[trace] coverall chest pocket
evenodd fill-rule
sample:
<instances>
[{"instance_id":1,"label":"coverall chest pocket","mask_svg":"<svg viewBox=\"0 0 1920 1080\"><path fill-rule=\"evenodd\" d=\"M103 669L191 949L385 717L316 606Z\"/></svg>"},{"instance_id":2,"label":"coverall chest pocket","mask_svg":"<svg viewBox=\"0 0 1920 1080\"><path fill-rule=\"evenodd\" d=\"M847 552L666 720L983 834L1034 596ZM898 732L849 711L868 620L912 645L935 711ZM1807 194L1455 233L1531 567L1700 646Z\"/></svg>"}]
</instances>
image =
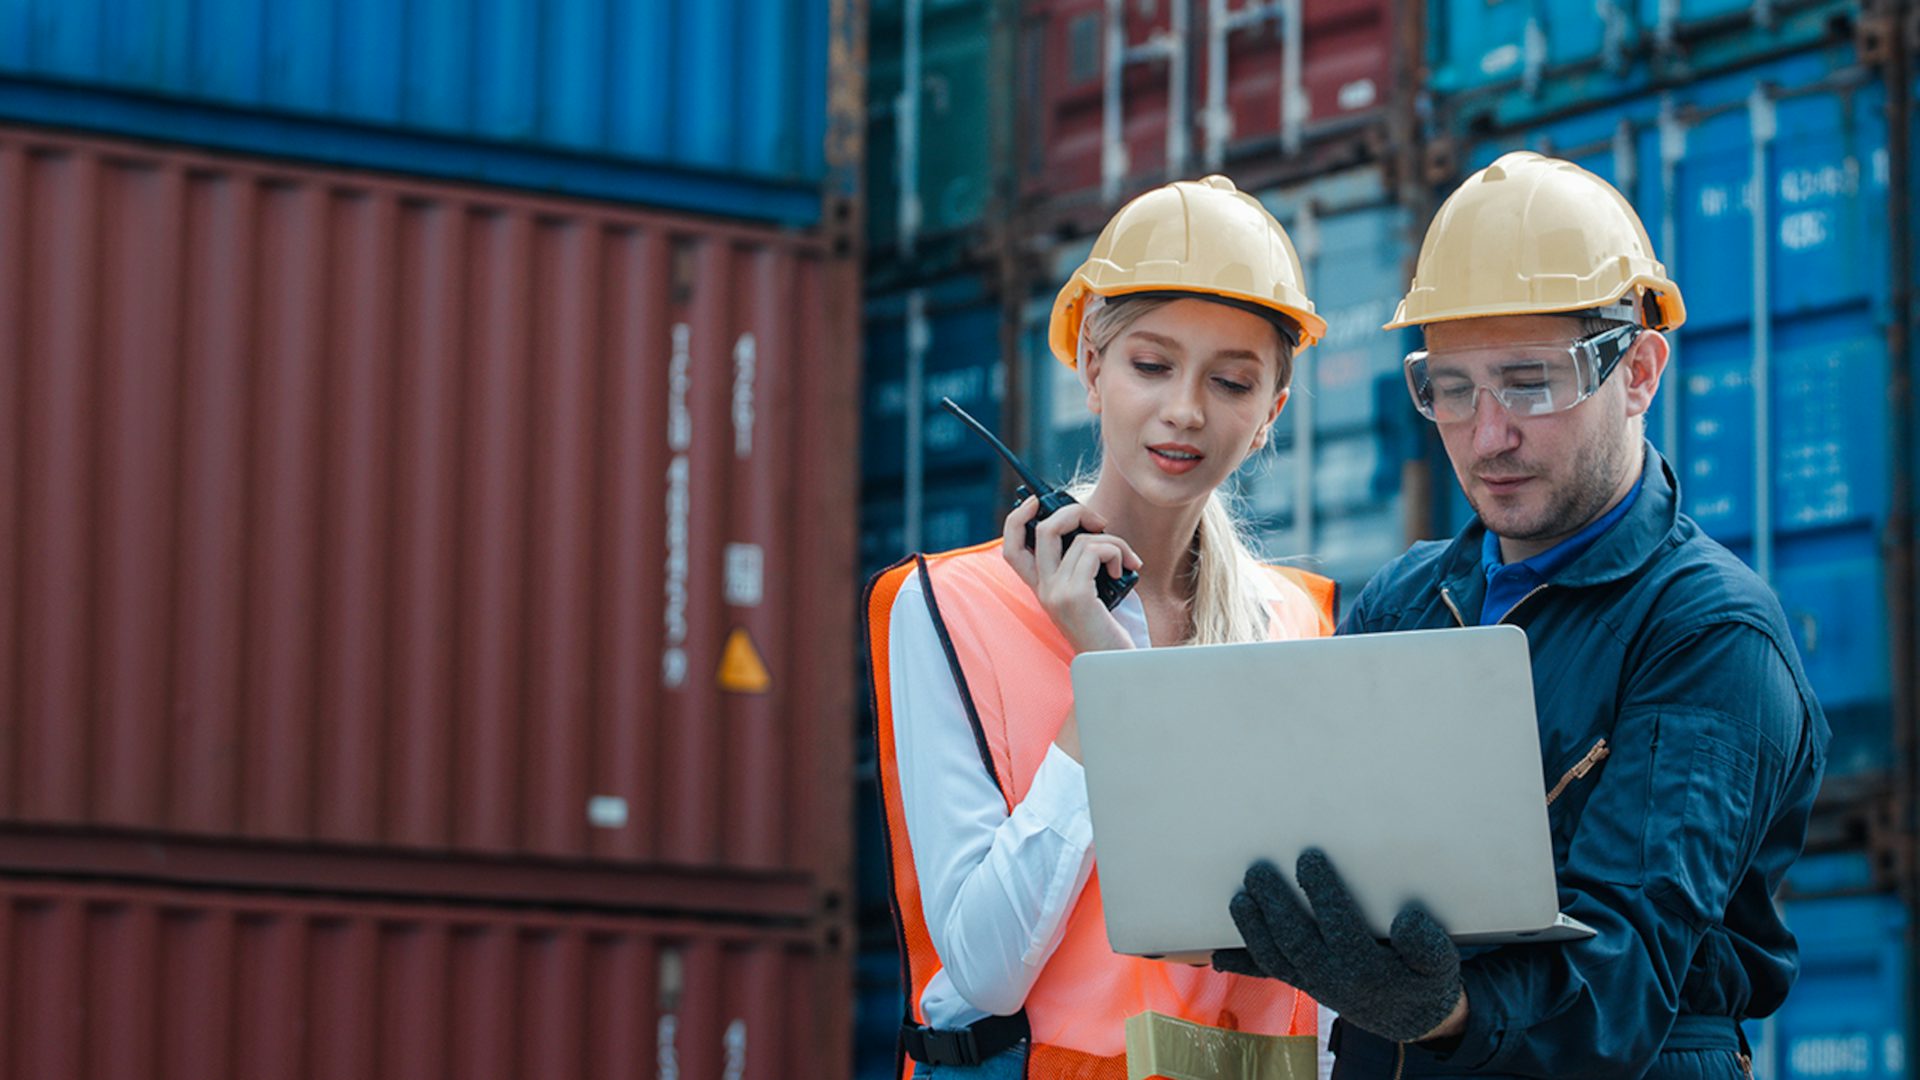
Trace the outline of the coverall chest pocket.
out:
<instances>
[{"instance_id":1,"label":"coverall chest pocket","mask_svg":"<svg viewBox=\"0 0 1920 1080\"><path fill-rule=\"evenodd\" d=\"M1617 884L1632 884L1641 880L1644 868L1652 738L1649 733L1637 735L1624 722L1610 736L1586 739L1580 751L1548 774L1549 822L1557 872L1565 879L1572 874Z\"/></svg>"}]
</instances>

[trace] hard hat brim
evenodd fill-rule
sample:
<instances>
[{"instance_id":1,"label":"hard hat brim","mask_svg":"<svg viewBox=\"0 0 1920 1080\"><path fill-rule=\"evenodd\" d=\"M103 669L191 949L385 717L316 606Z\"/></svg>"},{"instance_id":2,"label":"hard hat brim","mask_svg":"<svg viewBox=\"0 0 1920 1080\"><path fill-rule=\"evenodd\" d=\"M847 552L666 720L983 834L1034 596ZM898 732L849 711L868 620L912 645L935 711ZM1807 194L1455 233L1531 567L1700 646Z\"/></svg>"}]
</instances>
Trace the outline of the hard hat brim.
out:
<instances>
[{"instance_id":1,"label":"hard hat brim","mask_svg":"<svg viewBox=\"0 0 1920 1080\"><path fill-rule=\"evenodd\" d=\"M1204 300L1211 298L1234 301L1233 307L1250 306L1284 317L1297 327L1299 341L1294 350L1295 355L1323 339L1327 331L1327 322L1313 311L1274 302L1271 298L1229 290L1175 286L1153 283L1096 292L1077 274L1060 291L1055 300L1050 326L1049 345L1056 358L1071 368L1077 368L1077 352L1080 327L1087 298L1096 295L1110 299L1139 294L1181 294Z\"/></svg>"}]
</instances>

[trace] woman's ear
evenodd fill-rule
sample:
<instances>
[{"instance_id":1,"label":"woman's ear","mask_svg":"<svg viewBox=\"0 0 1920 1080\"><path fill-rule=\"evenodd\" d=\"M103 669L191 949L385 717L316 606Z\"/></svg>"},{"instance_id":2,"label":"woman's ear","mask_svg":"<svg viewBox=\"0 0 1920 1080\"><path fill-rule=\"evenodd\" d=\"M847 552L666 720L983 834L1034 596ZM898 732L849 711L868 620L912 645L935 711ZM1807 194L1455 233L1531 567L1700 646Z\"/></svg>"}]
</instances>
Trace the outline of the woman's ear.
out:
<instances>
[{"instance_id":1,"label":"woman's ear","mask_svg":"<svg viewBox=\"0 0 1920 1080\"><path fill-rule=\"evenodd\" d=\"M1097 383L1100 366L1100 357L1098 351L1090 347L1085 349L1080 359L1079 371L1081 379L1087 390L1086 404L1090 413L1098 416L1101 412L1101 403Z\"/></svg>"},{"instance_id":2,"label":"woman's ear","mask_svg":"<svg viewBox=\"0 0 1920 1080\"><path fill-rule=\"evenodd\" d=\"M1272 426L1284 408L1290 396L1290 390L1281 390L1277 395L1266 422L1256 431L1252 445L1252 450L1257 451L1264 448L1268 443Z\"/></svg>"}]
</instances>

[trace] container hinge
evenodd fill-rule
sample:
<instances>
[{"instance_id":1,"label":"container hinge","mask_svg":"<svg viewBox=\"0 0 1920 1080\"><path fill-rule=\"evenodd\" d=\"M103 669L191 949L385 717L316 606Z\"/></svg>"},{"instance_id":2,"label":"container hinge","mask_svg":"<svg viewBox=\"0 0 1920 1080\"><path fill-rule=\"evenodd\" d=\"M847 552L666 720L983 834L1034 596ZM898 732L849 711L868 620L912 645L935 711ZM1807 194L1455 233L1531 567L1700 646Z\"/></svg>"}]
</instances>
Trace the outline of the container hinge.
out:
<instances>
[{"instance_id":1,"label":"container hinge","mask_svg":"<svg viewBox=\"0 0 1920 1080\"><path fill-rule=\"evenodd\" d=\"M1663 165L1672 166L1683 160L1686 152L1687 128L1680 122L1671 96L1663 94L1660 100L1658 116L1659 147ZM1672 259L1672 252L1666 251L1667 258Z\"/></svg>"},{"instance_id":2,"label":"container hinge","mask_svg":"<svg viewBox=\"0 0 1920 1080\"><path fill-rule=\"evenodd\" d=\"M1669 53L1676 51L1680 0L1658 0L1654 39L1658 52Z\"/></svg>"},{"instance_id":3,"label":"container hinge","mask_svg":"<svg viewBox=\"0 0 1920 1080\"><path fill-rule=\"evenodd\" d=\"M1630 191L1637 185L1638 173L1638 156L1634 131L1631 121L1623 116L1616 125L1611 142L1611 147L1617 187Z\"/></svg>"},{"instance_id":4,"label":"container hinge","mask_svg":"<svg viewBox=\"0 0 1920 1080\"><path fill-rule=\"evenodd\" d=\"M1602 25L1601 61L1605 70L1615 74L1625 69L1627 61L1627 39L1629 31L1627 17L1617 0L1596 0L1596 13Z\"/></svg>"},{"instance_id":5,"label":"container hinge","mask_svg":"<svg viewBox=\"0 0 1920 1080\"><path fill-rule=\"evenodd\" d=\"M1525 94L1532 96L1538 93L1548 58L1548 44L1546 32L1537 16L1529 16L1523 34L1523 68L1522 87Z\"/></svg>"}]
</instances>

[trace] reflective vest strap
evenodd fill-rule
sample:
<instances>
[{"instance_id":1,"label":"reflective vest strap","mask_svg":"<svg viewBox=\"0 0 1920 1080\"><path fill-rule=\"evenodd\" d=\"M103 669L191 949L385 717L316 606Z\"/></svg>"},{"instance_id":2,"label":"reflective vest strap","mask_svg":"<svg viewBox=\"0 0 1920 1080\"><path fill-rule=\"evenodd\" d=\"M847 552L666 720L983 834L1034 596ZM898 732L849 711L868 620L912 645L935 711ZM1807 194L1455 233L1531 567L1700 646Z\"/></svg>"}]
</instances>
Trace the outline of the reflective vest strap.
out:
<instances>
[{"instance_id":1,"label":"reflective vest strap","mask_svg":"<svg viewBox=\"0 0 1920 1080\"><path fill-rule=\"evenodd\" d=\"M908 1023L925 1024L919 1003L929 982L942 966L927 929L899 787L898 759L893 730L889 644L891 616L900 591L910 576L920 575L932 616L981 749L983 767L1000 786L966 683L928 579L927 558L916 554L875 575L867 589L865 626L871 676L871 701L876 727L877 774L883 805L883 836L890 868L890 900L902 962L903 1014ZM902 1080L911 1079L914 1063L906 1057L903 1045L896 1045L896 1064ZM994 542L932 558L937 559L1000 546Z\"/></svg>"},{"instance_id":2,"label":"reflective vest strap","mask_svg":"<svg viewBox=\"0 0 1920 1080\"><path fill-rule=\"evenodd\" d=\"M920 995L938 967L937 956L926 930L898 787L898 764L893 735L889 654L890 616L899 592L909 576L919 571L920 559L911 556L875 576L868 586L866 632L871 671L872 707L876 726L877 776L883 804L883 836L890 868L890 901L901 958L905 1019L917 1023L925 1022L919 1011ZM912 1063L897 1049L904 1076L910 1076Z\"/></svg>"},{"instance_id":3,"label":"reflective vest strap","mask_svg":"<svg viewBox=\"0 0 1920 1080\"><path fill-rule=\"evenodd\" d=\"M1308 594L1321 616L1326 635L1331 636L1338 622L1338 583L1329 578L1293 566L1273 565L1268 568L1295 584Z\"/></svg>"}]
</instances>

